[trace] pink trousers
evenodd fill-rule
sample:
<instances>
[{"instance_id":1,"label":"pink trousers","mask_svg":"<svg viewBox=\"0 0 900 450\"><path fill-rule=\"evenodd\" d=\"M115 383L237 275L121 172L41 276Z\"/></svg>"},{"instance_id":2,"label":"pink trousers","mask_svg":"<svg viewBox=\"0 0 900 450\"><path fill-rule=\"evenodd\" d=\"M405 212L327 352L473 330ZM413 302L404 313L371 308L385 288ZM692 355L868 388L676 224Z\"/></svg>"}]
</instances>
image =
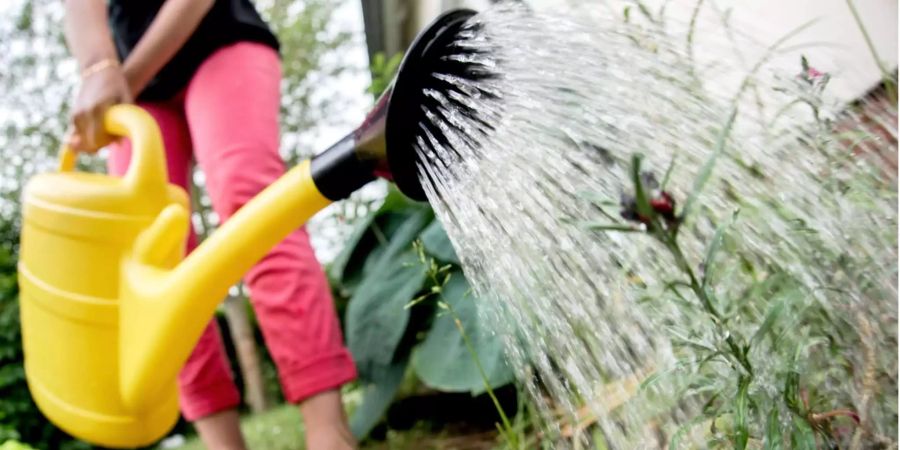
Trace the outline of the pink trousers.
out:
<instances>
[{"instance_id":1,"label":"pink trousers","mask_svg":"<svg viewBox=\"0 0 900 450\"><path fill-rule=\"evenodd\" d=\"M161 130L166 151L170 182L187 188L194 158L204 174L214 210L223 222L246 202L279 177L286 170L279 154L279 104L281 69L277 53L269 47L243 41L221 49L203 63L182 94L166 102L140 103L156 120ZM328 283L311 247L305 229L298 229L277 246L246 274L245 282L268 348L277 366L284 395L289 402L297 403L315 394L341 386L356 377L355 365L343 342ZM205 330L178 378L182 413L187 420L194 420L240 404L239 394L232 379L218 327L213 320ZM130 145L124 140L109 154L110 173L121 175L126 171L130 160ZM189 235L188 252L196 246L196 234Z\"/></svg>"}]
</instances>

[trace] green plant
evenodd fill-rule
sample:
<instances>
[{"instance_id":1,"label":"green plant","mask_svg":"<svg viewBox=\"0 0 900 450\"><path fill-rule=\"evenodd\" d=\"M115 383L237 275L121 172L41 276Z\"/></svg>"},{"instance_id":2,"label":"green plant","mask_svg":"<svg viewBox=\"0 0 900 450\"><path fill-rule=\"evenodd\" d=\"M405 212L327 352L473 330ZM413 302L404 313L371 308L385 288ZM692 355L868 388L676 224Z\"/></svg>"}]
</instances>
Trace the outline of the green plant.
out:
<instances>
[{"instance_id":1,"label":"green plant","mask_svg":"<svg viewBox=\"0 0 900 450\"><path fill-rule=\"evenodd\" d=\"M498 374L503 375L505 366L485 368L481 361L483 357L476 348L491 351L485 361L504 364L502 356L502 343L480 328L470 335L463 323L463 315L468 323L478 325L477 306L469 294L471 290L460 271L454 271L451 264L440 266L434 258L426 254L422 240L416 240L413 244L420 262L425 268L430 285L426 292L408 303L407 308L431 300L441 310L445 311L449 317L443 321L440 313L428 337L415 354L419 357L413 359L419 373L431 373L428 378L445 380L445 385L456 386L472 372L459 356L458 344L447 346L449 323L457 330L467 353L496 409L502 423L497 425L498 429L510 448L518 448L518 436L492 388Z\"/></svg>"},{"instance_id":2,"label":"green plant","mask_svg":"<svg viewBox=\"0 0 900 450\"><path fill-rule=\"evenodd\" d=\"M591 199L606 218L601 222L581 223L586 228L607 233L626 233L648 236L663 249L677 269L672 277L660 280L659 288L648 288L643 302L671 302L702 319L690 329L671 326L672 342L683 358L675 368L656 372L642 381L640 391L645 394L662 378L675 378L677 371L687 375L683 389L674 394L676 402L696 398L704 405L698 415L668 436L669 449L679 448L682 441L706 425L710 429L705 434L707 447L759 448L859 448L863 434L876 445L890 445L893 439L875 434L866 406L872 402L856 403L846 389L834 389L855 377L868 398L890 389L879 387L876 380L893 376L879 367L872 340L871 319L860 313L842 317L839 306L853 303L848 298L830 303L815 300L819 290L838 298L850 294L840 286L855 282L873 291L871 301L880 301L882 295L846 252L831 250L817 231L776 203L763 206L794 225L788 232L799 241L792 250L802 258L823 274L812 283L803 280L774 255L755 252L741 240L739 210L744 205L759 212L760 205L734 197L734 210L729 219L715 219L717 212L697 206L718 161L728 156L729 137L738 113L735 108L722 126L704 165L700 169L679 211L677 199L667 190L674 158L660 183L653 172L643 170L641 154L632 154L628 184L630 188L622 197L618 218L602 208L616 204L605 199ZM820 114L820 96L830 77L814 69L802 58L802 71L795 81L801 88L789 90L801 96L790 103L810 106L817 135L798 150L817 151L836 167L847 155L834 152L834 124ZM719 220L699 264L687 257L681 239L692 223ZM837 196L858 189L885 184L863 170L850 181L824 180L823 185ZM861 352L864 356L855 361L847 355Z\"/></svg>"},{"instance_id":3,"label":"green plant","mask_svg":"<svg viewBox=\"0 0 900 450\"><path fill-rule=\"evenodd\" d=\"M0 445L0 450L34 450L34 448L30 446L14 440L9 440Z\"/></svg>"},{"instance_id":4,"label":"green plant","mask_svg":"<svg viewBox=\"0 0 900 450\"><path fill-rule=\"evenodd\" d=\"M466 296L469 290L459 266L459 261L445 233L427 205L410 201L393 188L381 207L362 222L353 234L346 247L329 268L331 278L336 281L339 294L350 298L345 320L348 345L355 358L364 392L364 400L351 419L351 426L357 436L365 436L376 424L393 399L408 370L428 387L449 392L470 392L474 395L487 391L481 368L489 380L488 387L495 388L511 382L514 376L505 363L499 340L489 332L489 326L479 321L476 301ZM461 324L469 331L470 341L466 343L449 316L437 314L441 309L431 302L414 301L435 292L435 285L413 245L416 240L422 240L421 253L439 262L445 273L453 273L450 284L442 288L444 303L455 307ZM478 363L472 362L467 344L480 356Z\"/></svg>"},{"instance_id":5,"label":"green plant","mask_svg":"<svg viewBox=\"0 0 900 450\"><path fill-rule=\"evenodd\" d=\"M372 78L372 82L367 91L377 98L389 87L397 70L402 62L403 54L399 53L387 58L383 52L379 52L374 55L371 64L370 69Z\"/></svg>"}]
</instances>

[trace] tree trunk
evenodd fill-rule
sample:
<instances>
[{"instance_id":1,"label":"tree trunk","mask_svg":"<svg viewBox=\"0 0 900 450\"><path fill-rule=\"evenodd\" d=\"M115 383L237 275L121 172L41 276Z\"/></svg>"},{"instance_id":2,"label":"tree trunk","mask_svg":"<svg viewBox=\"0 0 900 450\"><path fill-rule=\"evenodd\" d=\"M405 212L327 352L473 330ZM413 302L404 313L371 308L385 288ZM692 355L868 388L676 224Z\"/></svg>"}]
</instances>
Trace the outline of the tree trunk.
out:
<instances>
[{"instance_id":1,"label":"tree trunk","mask_svg":"<svg viewBox=\"0 0 900 450\"><path fill-rule=\"evenodd\" d=\"M224 310L244 382L246 402L254 413L266 410L268 406L265 391L265 386L255 340L243 297L237 297L229 296L224 303Z\"/></svg>"}]
</instances>

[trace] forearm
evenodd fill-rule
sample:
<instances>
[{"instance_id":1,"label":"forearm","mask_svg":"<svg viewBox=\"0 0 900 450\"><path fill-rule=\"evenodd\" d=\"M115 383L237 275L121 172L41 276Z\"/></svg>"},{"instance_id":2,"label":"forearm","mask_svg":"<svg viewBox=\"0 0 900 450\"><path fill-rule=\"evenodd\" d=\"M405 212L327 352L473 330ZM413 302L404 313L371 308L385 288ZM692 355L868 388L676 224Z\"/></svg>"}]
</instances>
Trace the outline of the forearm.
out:
<instances>
[{"instance_id":1,"label":"forearm","mask_svg":"<svg viewBox=\"0 0 900 450\"><path fill-rule=\"evenodd\" d=\"M214 0L167 0L163 5L147 31L127 58L124 64L125 74L132 92L136 96L146 85L178 51L183 46L212 7Z\"/></svg>"},{"instance_id":2,"label":"forearm","mask_svg":"<svg viewBox=\"0 0 900 450\"><path fill-rule=\"evenodd\" d=\"M82 70L91 65L105 59L117 59L117 56L108 24L108 18L105 0L65 0L66 11L64 25L66 41L70 51L77 60Z\"/></svg>"}]
</instances>

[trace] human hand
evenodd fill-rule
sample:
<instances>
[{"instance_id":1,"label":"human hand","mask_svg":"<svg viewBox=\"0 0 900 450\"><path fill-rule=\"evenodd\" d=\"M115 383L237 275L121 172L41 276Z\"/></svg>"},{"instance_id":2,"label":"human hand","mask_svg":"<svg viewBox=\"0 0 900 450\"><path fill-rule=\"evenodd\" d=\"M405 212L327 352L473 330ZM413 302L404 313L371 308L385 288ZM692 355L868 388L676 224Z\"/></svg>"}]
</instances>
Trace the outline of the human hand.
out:
<instances>
[{"instance_id":1,"label":"human hand","mask_svg":"<svg viewBox=\"0 0 900 450\"><path fill-rule=\"evenodd\" d=\"M81 85L72 110L69 131L66 138L67 145L75 151L92 152L106 145L112 141L112 137L107 133L103 124L103 118L106 111L110 106L121 103L128 103L132 102L132 96L123 70L116 60L106 59L92 65L83 72Z\"/></svg>"}]
</instances>

